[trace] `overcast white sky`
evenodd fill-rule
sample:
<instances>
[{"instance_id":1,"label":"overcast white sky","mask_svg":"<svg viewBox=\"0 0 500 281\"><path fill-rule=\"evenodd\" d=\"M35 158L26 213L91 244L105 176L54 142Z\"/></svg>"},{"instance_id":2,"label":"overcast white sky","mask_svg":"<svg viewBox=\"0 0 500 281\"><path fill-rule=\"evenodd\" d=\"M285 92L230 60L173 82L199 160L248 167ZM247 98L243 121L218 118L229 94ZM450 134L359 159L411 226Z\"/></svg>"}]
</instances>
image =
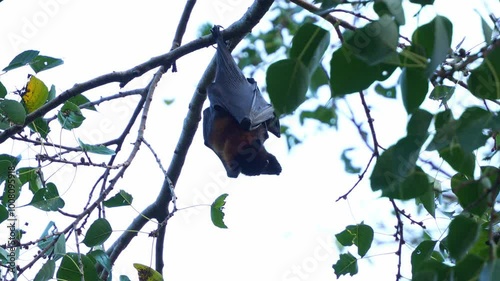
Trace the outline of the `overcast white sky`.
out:
<instances>
[{"instance_id":1,"label":"overcast white sky","mask_svg":"<svg viewBox=\"0 0 500 281\"><path fill-rule=\"evenodd\" d=\"M371 154L362 144L355 128L344 117L339 124L340 133L326 127L318 128L314 122L303 128L297 129L297 133L304 136L304 143L287 152L286 141L273 136L265 143L269 151L276 155L284 168L281 176L241 177L227 180L223 167L214 153L203 145L201 129L197 134L177 185L178 207L186 207L203 203L209 204L222 193L228 193L225 222L230 228L222 231L211 224L209 207L191 208L177 213L169 222L167 229L164 276L168 280L183 281L203 278L209 280L334 280L335 276L331 267L338 257L334 236L349 224L364 222L376 227L376 239L391 242L395 218L386 216L390 207L385 199L373 201L377 195L370 192L367 178L346 201L333 202L356 182L358 176L345 174L339 155L343 149L356 146L360 148L351 153L357 166L365 166ZM6 66L13 57L23 50L34 49L45 55L63 58L64 65L36 75L48 85L54 84L59 93L78 83L112 71L125 70L169 50L184 1L148 1L4 0L0 5L0 67ZM148 123L146 137L167 167L178 138L187 107L199 79L214 53L215 48L205 48L178 60L178 73L166 73L158 87ZM112 208L106 213L116 233L108 240L107 247L126 228L132 218L155 198L164 177L145 146L117 187L134 195L133 207ZM117 134L133 109L133 103L124 101L116 105L100 105L98 113L84 111L87 119L82 127L72 132L52 132L52 142L80 139L88 143L98 143ZM207 21L225 26L240 18L252 1L219 0L215 1L197 1L183 43L196 38L198 25ZM385 146L390 146L405 132L406 116L400 101L387 101L372 93L366 97L372 108L379 140ZM63 167L54 174L46 172L45 176L56 183L66 202L65 210L74 213L81 212L83 198L94 182L93 169ZM379 244L367 254L374 258L362 260L359 273L355 278L343 277L344 280L366 280L375 274L381 280L393 280L396 272L396 244ZM133 280L137 278L132 263L151 264L153 242L146 234L157 226L148 224L114 265L114 277L125 274ZM451 4L469 12L467 21L444 5L450 1L436 1L436 9L428 9L424 15L431 16L436 12L448 16L454 23L454 45L461 41L468 25L477 28L480 19L472 13L471 1L462 0ZM61 230L70 220L60 220L57 213L43 213L30 207L19 208L20 224L29 223L27 237L37 238L50 220L55 220ZM23 154L25 158L19 166L37 165L33 159L39 148L6 142L0 146L0 153ZM25 67L0 76L0 80L10 91L22 88L31 69ZM119 86L115 84L84 93L91 100L119 91ZM144 86L153 74L149 73L127 87ZM363 112L356 95L348 97L355 111ZM466 41L465 46L471 47L482 41L481 34ZM416 23L415 19L407 18L408 27L403 28L402 32ZM162 99L175 99L174 105L166 106ZM28 191L18 204L30 202ZM28 262L34 253L28 252L21 259ZM270 28L264 19L257 28ZM27 281L35 275L34 271L26 274ZM435 111L438 105L430 102L429 107ZM328 90L319 94L327 100ZM406 254L411 253L412 245L408 245ZM358 115L358 121L364 120L364 115Z\"/></svg>"}]
</instances>

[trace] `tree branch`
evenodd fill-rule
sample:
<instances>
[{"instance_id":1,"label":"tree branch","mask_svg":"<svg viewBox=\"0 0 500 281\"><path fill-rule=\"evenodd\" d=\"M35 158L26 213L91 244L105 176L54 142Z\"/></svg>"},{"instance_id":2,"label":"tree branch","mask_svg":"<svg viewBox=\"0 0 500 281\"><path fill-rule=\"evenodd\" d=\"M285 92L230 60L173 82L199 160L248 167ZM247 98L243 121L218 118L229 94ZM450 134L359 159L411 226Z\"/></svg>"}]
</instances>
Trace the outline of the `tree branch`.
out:
<instances>
[{"instance_id":1,"label":"tree branch","mask_svg":"<svg viewBox=\"0 0 500 281\"><path fill-rule=\"evenodd\" d=\"M168 204L172 200L171 185L175 186L181 172L187 153L192 142L200 120L201 120L201 110L206 97L206 88L213 80L215 69L215 61L213 58L200 80L190 103L188 112L184 122L184 125L167 172L164 182L157 198L152 204L145 208L143 212L135 218L131 224L107 251L112 263L117 259L120 254L128 245L136 234L147 222L149 218L159 219L168 217ZM231 49L256 25L267 12L274 1L272 0L256 0L242 17L242 18L224 30L223 34L224 38L238 38L231 41ZM200 39L203 43L207 42L212 43L213 39L211 35ZM181 49L186 49L186 44L169 53L175 52ZM194 41L188 44L193 45Z\"/></svg>"},{"instance_id":2,"label":"tree branch","mask_svg":"<svg viewBox=\"0 0 500 281\"><path fill-rule=\"evenodd\" d=\"M0 135L0 143L2 143L12 136L19 132L30 123L62 104L70 98L87 91L110 83L116 82L120 82L120 87L124 87L127 83L149 71L160 66L165 66L166 70L171 66L173 62L183 56L202 48L210 46L215 42L212 35L207 35L188 43L165 54L153 58L128 70L109 73L82 83L76 84L71 88L65 91L35 111L27 115L23 125L15 125L3 131ZM271 0L257 0L252 7L257 6L258 9L248 10L244 17L223 31L224 38L230 39L236 37L240 37L249 32L258 22L263 15L259 16L260 8L273 3Z\"/></svg>"}]
</instances>

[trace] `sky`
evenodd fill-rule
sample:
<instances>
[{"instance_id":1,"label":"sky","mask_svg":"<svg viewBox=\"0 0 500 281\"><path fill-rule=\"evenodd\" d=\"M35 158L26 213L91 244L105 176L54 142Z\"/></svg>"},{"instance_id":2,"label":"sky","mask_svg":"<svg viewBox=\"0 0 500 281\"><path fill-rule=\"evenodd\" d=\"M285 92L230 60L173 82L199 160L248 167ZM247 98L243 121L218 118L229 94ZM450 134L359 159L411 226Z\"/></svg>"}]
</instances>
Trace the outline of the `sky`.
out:
<instances>
[{"instance_id":1,"label":"sky","mask_svg":"<svg viewBox=\"0 0 500 281\"><path fill-rule=\"evenodd\" d=\"M283 167L281 176L241 177L229 180L216 155L204 145L200 128L190 149L176 189L180 211L168 222L165 249L165 279L178 281L203 279L214 280L336 280L331 265L336 262L339 252L334 236L348 225L364 222L375 227L377 243L368 253L369 258L360 261L359 274L352 278L342 276L341 280L366 280L376 275L382 280L391 280L395 278L397 257L394 253L397 246L393 241L395 218L388 216L390 209L388 201L371 192L367 177L346 200L334 202L356 182L358 176L346 174L340 156L344 148L357 147L350 155L355 166L364 167L372 154L360 140L356 128L345 118L340 118L337 131L310 121L296 131L305 141L288 152L285 139L271 136L266 143L266 149L276 155ZM78 83L112 71L126 70L153 57L168 52L185 1L123 1L29 0L21 1L4 0L0 5L0 67L6 66L15 55L26 49L37 49L44 55L63 58L64 65L36 75L47 84L54 84L58 94ZM165 73L156 91L145 136L167 168L175 147L190 100L198 81L215 52L215 48L208 47L177 60L178 73ZM163 180L163 175L148 150L144 147L115 190L124 189L135 197L132 207L109 209L106 214L113 227L114 233L105 245L110 246L135 216L155 198ZM113 104L103 104L97 113L85 111L86 120L81 128L71 132L57 130L50 136L55 143L74 142L77 137L88 143L98 143L118 134L131 113L136 99L132 98ZM81 213L82 202L94 180L95 168L76 168L54 165L45 172L46 178L56 183L70 213ZM205 21L227 26L241 17L252 1L242 0L197 1L183 40L184 44L197 38L197 28ZM372 93L367 95L380 143L390 146L405 132L406 116L400 100L387 100ZM153 264L153 242L147 233L157 228L154 223L149 223L118 259L114 267L114 277L124 274L134 280L138 277L132 263ZM474 8L470 1L452 1L469 14L468 21L458 21L464 16L455 9L448 9L445 1L436 1L436 7L423 11L422 19L438 13L447 16L455 23L453 45L458 44L469 27L478 29L480 18L469 13ZM29 222L27 237L37 238L51 219L62 229L72 221L59 218L58 213L44 213L28 206L19 209L20 223ZM228 193L225 221L229 229L219 229L212 225L208 206L192 206L209 204L222 193ZM34 158L41 148L7 141L0 145L0 152L24 156L20 166L36 165ZM26 67L0 76L0 80L10 90L23 88L30 69ZM121 91L116 83L84 93L90 100ZM152 76L152 71L128 84L125 89L144 87ZM346 97L355 112L363 112L357 94ZM412 36L408 31L419 21L407 17L407 25L401 30L408 37ZM481 34L476 38L467 38L464 46L472 47L481 42ZM328 101L328 89L320 89L320 102ZM440 226L440 220L423 217L432 226ZM35 269L19 279L28 281L36 274ZM27 193L19 201L19 206L28 203L31 199ZM404 256L408 257L415 245L406 245ZM256 29L272 28L263 19ZM21 259L28 262L35 252L28 252ZM438 110L438 103L426 103L431 110ZM347 113L345 102L340 101L340 111ZM164 99L175 99L172 105L165 106ZM362 114L356 117L358 122L366 120ZM409 269L405 267L402 274L409 277ZM292 117L284 123L297 124ZM484 8L479 4L478 9L484 13ZM323 27L332 30L326 22Z\"/></svg>"}]
</instances>

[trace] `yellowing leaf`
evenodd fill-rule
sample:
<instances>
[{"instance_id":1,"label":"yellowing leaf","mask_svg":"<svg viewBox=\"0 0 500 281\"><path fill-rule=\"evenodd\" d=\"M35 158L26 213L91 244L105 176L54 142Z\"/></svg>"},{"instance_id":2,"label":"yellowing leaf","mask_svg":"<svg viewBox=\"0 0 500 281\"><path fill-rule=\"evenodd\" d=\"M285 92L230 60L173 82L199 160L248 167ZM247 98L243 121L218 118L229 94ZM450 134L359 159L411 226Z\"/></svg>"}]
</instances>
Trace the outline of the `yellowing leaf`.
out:
<instances>
[{"instance_id":1,"label":"yellowing leaf","mask_svg":"<svg viewBox=\"0 0 500 281\"><path fill-rule=\"evenodd\" d=\"M22 96L22 100L26 108L28 113L30 113L34 111L43 105L47 100L49 93L47 86L39 79L32 75L31 74L29 80L26 86L26 91Z\"/></svg>"},{"instance_id":2,"label":"yellowing leaf","mask_svg":"<svg viewBox=\"0 0 500 281\"><path fill-rule=\"evenodd\" d=\"M134 263L133 266L137 269L139 277L139 281L162 281L164 280L160 273L149 267L138 263Z\"/></svg>"}]
</instances>

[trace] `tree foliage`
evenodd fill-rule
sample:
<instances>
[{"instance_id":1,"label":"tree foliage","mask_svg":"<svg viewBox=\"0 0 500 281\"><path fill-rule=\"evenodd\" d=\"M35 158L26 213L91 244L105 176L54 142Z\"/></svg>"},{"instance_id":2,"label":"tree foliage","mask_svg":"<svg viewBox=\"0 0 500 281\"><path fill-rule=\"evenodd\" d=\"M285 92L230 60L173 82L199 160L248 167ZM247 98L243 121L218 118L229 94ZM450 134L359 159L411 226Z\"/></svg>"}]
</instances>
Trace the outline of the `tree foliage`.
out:
<instances>
[{"instance_id":1,"label":"tree foliage","mask_svg":"<svg viewBox=\"0 0 500 281\"><path fill-rule=\"evenodd\" d=\"M275 27L269 30L259 30L245 37L238 65L254 73L265 69L265 88L274 107L281 117L298 116L303 125L305 119L313 119L335 130L339 118L338 103L350 96L358 96L363 112L348 117L369 149L371 157L364 167L354 167L348 153L354 148L346 148L341 157L347 173L359 174L359 180L336 201L347 199L361 181L368 181L372 190L387 200L394 212L388 219L393 221L398 263L393 265L396 272L395 279L430 280L497 280L500 276L498 212L497 198L500 188L499 149L500 145L500 40L498 31L500 23L494 14L482 19L484 42L469 50L451 45L454 34L454 23L440 14L403 33L409 17L419 17L420 13L409 15L409 7L421 4L421 10L431 8L434 1L375 0L371 1L342 1L328 0L309 2L298 0L288 2L256 1L238 22L224 30L225 39L231 39L232 49L263 18ZM2 71L26 71L30 76L21 90L7 89L0 81L0 142L12 141L30 145L57 147L57 153L42 152L36 155L38 166L30 167L19 165L23 155L0 154L0 182L4 186L0 208L0 223L7 225L21 193L33 197L29 204L43 212L59 212L72 220L65 229L50 222L38 241L23 241L21 226L11 229L11 239L0 247L0 262L8 266L12 254L17 262L23 249L38 248L38 252L31 261L19 265L14 271L21 275L35 264L41 264L34 280L48 280L55 277L66 280L111 280L114 262L148 220L156 219L159 228L149 234L157 239L156 268L136 264L140 280L160 280L163 267L163 242L167 222L177 211L174 189L200 118L201 109L206 97L204 90L213 78L213 64L208 67L195 92L174 157L167 170L160 166L166 177L158 197L131 222L129 228L109 246L109 239L114 227L105 217L105 209L131 205L133 197L124 190L115 191L116 183L122 178L141 146L147 146L158 160L157 156L144 137L149 110L157 82L170 69L175 70L175 59L213 43L210 34L182 45L182 35L195 2L188 1L171 51L125 71L109 73L75 86L60 93L37 77L38 73L63 65L62 59L41 54L35 50L22 51ZM62 128L65 133L77 130L86 120L85 115L102 103L120 100L128 96L139 96L133 112L119 137L99 143L85 143L79 139L76 145L50 142L55 127ZM102 174L93 184L82 213L75 215L64 213L65 202L57 183L45 179L44 168L52 163L99 168ZM364 258L377 240L376 227L361 223L347 226L341 233L333 233L344 250L331 268L337 277L358 274L358 260ZM408 115L394 117L408 120L405 134L394 143L380 143L365 95L380 95L388 99L397 99ZM152 69L158 70L152 80L142 88L91 99L86 93L114 81L123 86ZM216 227L225 228L223 207L230 197L223 193L210 206L211 219ZM436 233L417 218L425 215L447 217L446 234ZM87 253L66 251L66 244L70 236L83 236L82 243L90 249ZM329 93L329 101L311 110L300 107L306 102L319 99L317 93L326 89ZM290 148L301 142L300 137L293 134L289 124L283 121L282 130ZM402 259L403 246L411 243L411 260ZM126 156L122 150L127 144L126 137L134 138L131 151ZM411 264L411 276L402 276L401 266ZM423 229L421 236L407 229L409 223ZM429 110L428 103L436 105L437 110ZM134 134L131 127L138 124L138 132ZM355 120L364 115L365 123ZM9 272L2 277L14 279Z\"/></svg>"}]
</instances>

